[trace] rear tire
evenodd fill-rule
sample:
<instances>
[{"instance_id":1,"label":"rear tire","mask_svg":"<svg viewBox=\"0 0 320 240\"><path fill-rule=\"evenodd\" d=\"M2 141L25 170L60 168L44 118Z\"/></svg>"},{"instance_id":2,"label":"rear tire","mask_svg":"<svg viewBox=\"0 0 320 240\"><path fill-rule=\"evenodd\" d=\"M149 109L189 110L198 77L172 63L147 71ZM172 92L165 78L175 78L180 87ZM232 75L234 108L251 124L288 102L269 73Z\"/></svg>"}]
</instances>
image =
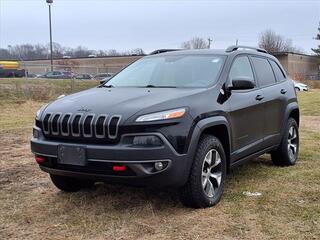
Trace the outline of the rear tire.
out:
<instances>
[{"instance_id":1,"label":"rear tire","mask_svg":"<svg viewBox=\"0 0 320 240\"><path fill-rule=\"evenodd\" d=\"M93 186L94 185L94 181L78 179L64 176L54 175L50 174L50 177L54 185L59 189L66 192L76 192L83 188L89 188Z\"/></svg>"},{"instance_id":2,"label":"rear tire","mask_svg":"<svg viewBox=\"0 0 320 240\"><path fill-rule=\"evenodd\" d=\"M290 166L295 164L297 160L299 152L299 131L298 126L294 118L289 118L286 126L285 131L282 137L281 143L277 149L271 152L271 157L274 164L278 166Z\"/></svg>"},{"instance_id":3,"label":"rear tire","mask_svg":"<svg viewBox=\"0 0 320 240\"><path fill-rule=\"evenodd\" d=\"M226 173L226 156L222 144L216 137L208 135L204 135L200 140L198 147L190 172L189 178L186 184L180 189L180 198L182 203L187 207L200 208L204 208L216 205L220 200L223 192Z\"/></svg>"}]
</instances>

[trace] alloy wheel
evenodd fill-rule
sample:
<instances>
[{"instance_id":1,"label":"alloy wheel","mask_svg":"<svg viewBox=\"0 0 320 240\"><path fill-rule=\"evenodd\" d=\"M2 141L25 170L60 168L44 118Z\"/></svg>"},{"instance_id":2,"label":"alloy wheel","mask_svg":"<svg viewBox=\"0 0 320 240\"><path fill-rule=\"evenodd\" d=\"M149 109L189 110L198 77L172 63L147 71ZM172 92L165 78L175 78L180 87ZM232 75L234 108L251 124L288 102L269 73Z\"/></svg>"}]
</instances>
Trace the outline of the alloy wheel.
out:
<instances>
[{"instance_id":1,"label":"alloy wheel","mask_svg":"<svg viewBox=\"0 0 320 240\"><path fill-rule=\"evenodd\" d=\"M294 126L292 126L289 128L288 141L288 153L291 160L293 160L296 156L298 144L297 131Z\"/></svg>"},{"instance_id":2,"label":"alloy wheel","mask_svg":"<svg viewBox=\"0 0 320 240\"><path fill-rule=\"evenodd\" d=\"M205 194L209 197L212 198L219 188L221 183L222 174L222 170L221 157L217 150L213 149L211 149L206 155L203 162L202 169L202 186Z\"/></svg>"}]
</instances>

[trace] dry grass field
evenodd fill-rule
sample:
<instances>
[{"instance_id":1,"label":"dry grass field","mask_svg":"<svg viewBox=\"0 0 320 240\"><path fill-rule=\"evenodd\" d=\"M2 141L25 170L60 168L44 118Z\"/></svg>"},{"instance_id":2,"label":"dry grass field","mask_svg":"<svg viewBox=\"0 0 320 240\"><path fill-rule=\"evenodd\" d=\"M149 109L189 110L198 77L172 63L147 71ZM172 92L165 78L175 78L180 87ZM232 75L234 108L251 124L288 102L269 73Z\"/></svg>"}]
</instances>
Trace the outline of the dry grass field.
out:
<instances>
[{"instance_id":1,"label":"dry grass field","mask_svg":"<svg viewBox=\"0 0 320 240\"><path fill-rule=\"evenodd\" d=\"M160 190L128 187L119 185L97 184L94 189L68 194L58 191L51 183L47 175L39 170L30 151L29 141L35 112L43 103L65 92L69 93L70 81L59 81L55 82L36 80L29 81L29 96L24 91L23 80L0 80L0 220L0 239L320 239L320 90L314 89L309 92L298 93L302 113L301 124L301 145L299 161L296 166L285 168L273 166L268 154L234 170L228 175L225 192L221 201L216 207L196 210L182 206L175 191L170 189ZM79 90L95 84L91 83L76 82L73 90ZM244 196L243 191L261 192L261 196L254 197ZM41 98L34 89L45 89Z\"/></svg>"}]
</instances>

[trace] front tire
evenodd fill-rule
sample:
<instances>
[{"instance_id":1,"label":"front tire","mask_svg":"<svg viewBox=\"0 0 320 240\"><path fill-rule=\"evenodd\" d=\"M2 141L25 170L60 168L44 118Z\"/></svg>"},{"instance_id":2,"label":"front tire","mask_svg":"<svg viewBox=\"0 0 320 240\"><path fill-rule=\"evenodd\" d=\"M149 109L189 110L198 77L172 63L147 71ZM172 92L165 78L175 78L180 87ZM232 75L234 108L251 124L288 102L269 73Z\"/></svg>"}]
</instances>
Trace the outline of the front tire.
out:
<instances>
[{"instance_id":1,"label":"front tire","mask_svg":"<svg viewBox=\"0 0 320 240\"><path fill-rule=\"evenodd\" d=\"M299 131L298 126L294 118L289 118L286 126L284 134L283 134L281 142L279 146L276 150L271 152L271 157L274 164L278 166L290 166L295 164L297 160L299 152Z\"/></svg>"},{"instance_id":2,"label":"front tire","mask_svg":"<svg viewBox=\"0 0 320 240\"><path fill-rule=\"evenodd\" d=\"M82 189L83 188L89 188L93 186L94 184L94 182L89 180L85 180L68 177L64 176L54 175L50 174L50 178L51 178L53 184L59 189L66 192L76 192Z\"/></svg>"},{"instance_id":3,"label":"front tire","mask_svg":"<svg viewBox=\"0 0 320 240\"><path fill-rule=\"evenodd\" d=\"M204 135L200 140L198 147L191 169L188 181L182 188L180 191L180 198L183 204L189 207L198 208L204 208L216 205L220 200L223 192L226 173L226 156L222 144L216 137L208 135Z\"/></svg>"}]
</instances>

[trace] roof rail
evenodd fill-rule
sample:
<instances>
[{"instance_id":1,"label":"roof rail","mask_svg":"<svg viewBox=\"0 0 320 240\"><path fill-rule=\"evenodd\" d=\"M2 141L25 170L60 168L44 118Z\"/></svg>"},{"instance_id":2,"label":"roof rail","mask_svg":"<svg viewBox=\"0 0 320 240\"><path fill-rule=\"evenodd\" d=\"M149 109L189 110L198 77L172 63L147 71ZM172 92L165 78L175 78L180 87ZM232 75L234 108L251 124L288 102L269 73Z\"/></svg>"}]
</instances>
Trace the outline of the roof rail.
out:
<instances>
[{"instance_id":1,"label":"roof rail","mask_svg":"<svg viewBox=\"0 0 320 240\"><path fill-rule=\"evenodd\" d=\"M153 55L162 53L174 51L178 51L182 49L160 49L152 51L149 55Z\"/></svg>"},{"instance_id":2,"label":"roof rail","mask_svg":"<svg viewBox=\"0 0 320 240\"><path fill-rule=\"evenodd\" d=\"M232 52L238 50L239 48L246 49L256 50L256 51L264 53L268 53L265 49L253 47L240 45L235 45L228 47L226 50L226 52Z\"/></svg>"}]
</instances>

